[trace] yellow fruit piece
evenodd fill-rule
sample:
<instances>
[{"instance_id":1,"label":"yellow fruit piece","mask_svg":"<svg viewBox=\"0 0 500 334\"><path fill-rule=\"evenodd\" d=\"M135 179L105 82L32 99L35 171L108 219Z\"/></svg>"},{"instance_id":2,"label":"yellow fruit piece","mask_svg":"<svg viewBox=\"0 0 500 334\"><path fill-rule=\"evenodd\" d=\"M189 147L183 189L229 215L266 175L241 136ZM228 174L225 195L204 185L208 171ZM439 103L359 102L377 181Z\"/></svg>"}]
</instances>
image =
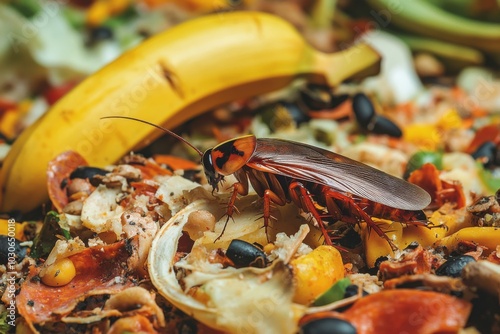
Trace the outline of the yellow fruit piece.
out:
<instances>
[{"instance_id":1,"label":"yellow fruit piece","mask_svg":"<svg viewBox=\"0 0 500 334\"><path fill-rule=\"evenodd\" d=\"M331 246L323 245L318 247L310 253L301 256L295 259L290 262L293 271L295 286L296 287L293 301L297 303L306 305L309 304L331 287L336 282L344 277L344 267L341 255L337 249Z\"/></svg>"},{"instance_id":2,"label":"yellow fruit piece","mask_svg":"<svg viewBox=\"0 0 500 334\"><path fill-rule=\"evenodd\" d=\"M385 224L380 224L377 219L377 222L383 231L386 231L386 234L393 243L400 249L404 249L413 242L417 242L424 247L430 246L446 235L448 230L444 226L430 229L423 226L406 226L398 222L388 222ZM373 267L377 259L382 256L394 255L394 254L388 242L384 239L380 237L373 231L368 231L364 222L361 231L362 238L364 241L366 253L366 262L369 267Z\"/></svg>"},{"instance_id":3,"label":"yellow fruit piece","mask_svg":"<svg viewBox=\"0 0 500 334\"><path fill-rule=\"evenodd\" d=\"M437 149L441 141L439 133L435 125L428 124L412 124L405 127L403 134L404 141L415 144L420 150L428 150L433 151Z\"/></svg>"},{"instance_id":4,"label":"yellow fruit piece","mask_svg":"<svg viewBox=\"0 0 500 334\"><path fill-rule=\"evenodd\" d=\"M6 136L8 138L13 138L15 137L17 133L17 129L19 122L19 112L16 110L7 110L1 118L0 127L0 132Z\"/></svg>"},{"instance_id":5,"label":"yellow fruit piece","mask_svg":"<svg viewBox=\"0 0 500 334\"><path fill-rule=\"evenodd\" d=\"M88 25L93 27L101 25L104 21L108 19L111 13L110 14L110 9L106 1L99 0L99 1L94 2L87 12L86 19Z\"/></svg>"},{"instance_id":6,"label":"yellow fruit piece","mask_svg":"<svg viewBox=\"0 0 500 334\"><path fill-rule=\"evenodd\" d=\"M15 222L11 223L6 219L0 219L0 235L4 235L12 237L12 236L19 240L23 241L25 240L24 231L24 224L26 223L17 223Z\"/></svg>"},{"instance_id":7,"label":"yellow fruit piece","mask_svg":"<svg viewBox=\"0 0 500 334\"><path fill-rule=\"evenodd\" d=\"M442 246L447 248L449 252L456 250L460 242L467 241L476 243L480 246L487 247L486 254L490 253L491 251L495 251L500 244L500 228L496 227L467 227L460 230L436 242L434 246Z\"/></svg>"},{"instance_id":8,"label":"yellow fruit piece","mask_svg":"<svg viewBox=\"0 0 500 334\"><path fill-rule=\"evenodd\" d=\"M441 242L460 229L467 230L470 226L462 217L450 212L441 213L440 211L435 211L428 219L430 228L422 226L406 225L396 222L379 219L374 219L389 238L400 250L404 249L413 242L417 242L424 247L432 246ZM362 223L360 232L364 243L366 262L369 267L373 267L377 259L382 256L394 255L393 251L386 240L380 237L372 231L368 231L365 223ZM466 240L472 240L469 233L465 233L470 237ZM446 242L452 242L451 240Z\"/></svg>"},{"instance_id":9,"label":"yellow fruit piece","mask_svg":"<svg viewBox=\"0 0 500 334\"><path fill-rule=\"evenodd\" d=\"M76 275L76 270L74 265L72 261L68 258L64 258L57 261L50 266L46 268L44 274L41 278L42 282L47 285L55 287L65 285L71 282Z\"/></svg>"},{"instance_id":10,"label":"yellow fruit piece","mask_svg":"<svg viewBox=\"0 0 500 334\"><path fill-rule=\"evenodd\" d=\"M463 119L458 113L456 109L449 109L436 123L436 127L441 130L447 130L451 129L462 128L463 126Z\"/></svg>"}]
</instances>

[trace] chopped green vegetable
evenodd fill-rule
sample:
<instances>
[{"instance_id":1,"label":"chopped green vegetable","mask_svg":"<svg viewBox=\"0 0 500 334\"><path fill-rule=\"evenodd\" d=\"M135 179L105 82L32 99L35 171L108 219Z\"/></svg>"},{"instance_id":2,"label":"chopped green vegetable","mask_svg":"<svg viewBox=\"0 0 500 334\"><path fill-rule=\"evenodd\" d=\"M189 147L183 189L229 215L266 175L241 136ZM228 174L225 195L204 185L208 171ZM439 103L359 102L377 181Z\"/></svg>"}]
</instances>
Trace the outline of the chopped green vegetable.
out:
<instances>
[{"instance_id":1,"label":"chopped green vegetable","mask_svg":"<svg viewBox=\"0 0 500 334\"><path fill-rule=\"evenodd\" d=\"M66 19L72 27L76 30L80 30L84 28L85 26L85 12L75 9L71 7L64 7L63 10L63 14Z\"/></svg>"},{"instance_id":2,"label":"chopped green vegetable","mask_svg":"<svg viewBox=\"0 0 500 334\"><path fill-rule=\"evenodd\" d=\"M483 183L488 189L490 192L495 193L499 188L500 190L500 175L489 170L484 168L483 164L478 164L478 173L480 178Z\"/></svg>"},{"instance_id":3,"label":"chopped green vegetable","mask_svg":"<svg viewBox=\"0 0 500 334\"><path fill-rule=\"evenodd\" d=\"M9 320L7 317L9 312L10 311L6 310L0 314L0 333L9 333L9 329L10 330L16 327L13 326L10 326L9 324Z\"/></svg>"},{"instance_id":4,"label":"chopped green vegetable","mask_svg":"<svg viewBox=\"0 0 500 334\"><path fill-rule=\"evenodd\" d=\"M404 178L407 179L413 171L417 170L425 164L430 163L434 165L438 170L443 170L443 155L441 152L429 151L419 151L412 156L409 160L404 174Z\"/></svg>"},{"instance_id":5,"label":"chopped green vegetable","mask_svg":"<svg viewBox=\"0 0 500 334\"><path fill-rule=\"evenodd\" d=\"M31 250L31 256L36 259L40 258L45 257L50 253L55 244L58 239L62 236L67 239L70 239L71 237L68 230L62 228L59 224L59 217L58 212L50 211L46 216L42 227L39 234L35 238L33 242L33 246Z\"/></svg>"},{"instance_id":6,"label":"chopped green vegetable","mask_svg":"<svg viewBox=\"0 0 500 334\"><path fill-rule=\"evenodd\" d=\"M329 289L321 295L314 301L313 306L320 306L332 303L333 302L338 301L344 298L344 296L346 289L351 283L350 278L345 278L338 281Z\"/></svg>"},{"instance_id":7,"label":"chopped green vegetable","mask_svg":"<svg viewBox=\"0 0 500 334\"><path fill-rule=\"evenodd\" d=\"M30 18L36 15L41 9L40 2L36 0L12 0L7 4L13 8L25 17Z\"/></svg>"}]
</instances>

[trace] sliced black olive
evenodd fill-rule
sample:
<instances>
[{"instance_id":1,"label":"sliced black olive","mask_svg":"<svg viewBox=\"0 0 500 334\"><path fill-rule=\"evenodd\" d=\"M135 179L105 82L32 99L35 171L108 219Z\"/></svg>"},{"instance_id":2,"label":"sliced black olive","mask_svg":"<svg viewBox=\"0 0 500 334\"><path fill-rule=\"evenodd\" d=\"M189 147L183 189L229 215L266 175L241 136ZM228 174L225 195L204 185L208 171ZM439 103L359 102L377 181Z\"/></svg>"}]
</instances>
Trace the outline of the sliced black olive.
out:
<instances>
[{"instance_id":1,"label":"sliced black olive","mask_svg":"<svg viewBox=\"0 0 500 334\"><path fill-rule=\"evenodd\" d=\"M114 34L112 29L110 27L106 26L100 26L90 29L90 30L88 34L88 39L87 44L88 46L92 46L97 43L101 41L108 40L110 40L114 38Z\"/></svg>"},{"instance_id":2,"label":"sliced black olive","mask_svg":"<svg viewBox=\"0 0 500 334\"><path fill-rule=\"evenodd\" d=\"M347 298L358 295L359 291L359 286L355 284L352 284L345 288L344 298ZM364 290L362 290L362 296L367 296L368 294L369 293Z\"/></svg>"},{"instance_id":3,"label":"sliced black olive","mask_svg":"<svg viewBox=\"0 0 500 334\"><path fill-rule=\"evenodd\" d=\"M70 179L80 178L83 179L91 179L93 176L98 175L105 175L109 173L109 172L103 169L95 167L83 166L78 166L70 175Z\"/></svg>"},{"instance_id":4,"label":"sliced black olive","mask_svg":"<svg viewBox=\"0 0 500 334\"><path fill-rule=\"evenodd\" d=\"M256 246L245 241L237 239L231 241L226 252L226 256L233 262L236 267L257 267L262 268L266 266L267 262L266 254L262 250Z\"/></svg>"},{"instance_id":5,"label":"sliced black olive","mask_svg":"<svg viewBox=\"0 0 500 334\"><path fill-rule=\"evenodd\" d=\"M410 243L405 249L408 250L413 250L419 247L419 243L416 241L414 241Z\"/></svg>"},{"instance_id":6,"label":"sliced black olive","mask_svg":"<svg viewBox=\"0 0 500 334\"><path fill-rule=\"evenodd\" d=\"M472 153L472 157L476 160L480 160L480 161L485 167L489 168L495 166L497 153L497 148L495 143L490 141L487 141L478 147L475 152Z\"/></svg>"},{"instance_id":7,"label":"sliced black olive","mask_svg":"<svg viewBox=\"0 0 500 334\"><path fill-rule=\"evenodd\" d=\"M290 116L295 122L297 124L301 124L308 121L310 119L305 113L297 104L288 102L281 102L282 106L285 107L288 112Z\"/></svg>"},{"instance_id":8,"label":"sliced black olive","mask_svg":"<svg viewBox=\"0 0 500 334\"><path fill-rule=\"evenodd\" d=\"M352 106L356 119L358 123L362 128L366 129L372 121L376 114L375 109L372 102L365 94L361 93L357 93L352 99Z\"/></svg>"},{"instance_id":9,"label":"sliced black olive","mask_svg":"<svg viewBox=\"0 0 500 334\"><path fill-rule=\"evenodd\" d=\"M375 268L378 270L379 266L380 268L381 263L388 260L388 257L386 256L381 256L375 260L374 267Z\"/></svg>"},{"instance_id":10,"label":"sliced black olive","mask_svg":"<svg viewBox=\"0 0 500 334\"><path fill-rule=\"evenodd\" d=\"M264 124L266 124L273 133L282 129L288 129L294 127L298 124L308 121L309 117L296 105L288 102L281 101L267 105L266 105L259 109L257 112L260 116Z\"/></svg>"},{"instance_id":11,"label":"sliced black olive","mask_svg":"<svg viewBox=\"0 0 500 334\"><path fill-rule=\"evenodd\" d=\"M339 95L333 95L331 100L330 107L330 108L334 108L338 106L344 102L349 98L349 95L345 94L341 94Z\"/></svg>"},{"instance_id":12,"label":"sliced black olive","mask_svg":"<svg viewBox=\"0 0 500 334\"><path fill-rule=\"evenodd\" d=\"M372 133L377 134L383 135L387 135L391 137L400 138L402 135L402 130L393 122L389 119L383 116L379 115L375 115L375 117L369 125L368 124L367 130Z\"/></svg>"},{"instance_id":13,"label":"sliced black olive","mask_svg":"<svg viewBox=\"0 0 500 334\"><path fill-rule=\"evenodd\" d=\"M300 333L303 334L356 334L357 332L356 328L352 324L345 320L337 318L323 318L321 319L313 320L306 323L301 327Z\"/></svg>"},{"instance_id":14,"label":"sliced black olive","mask_svg":"<svg viewBox=\"0 0 500 334\"><path fill-rule=\"evenodd\" d=\"M4 235L0 235L0 261L2 264L6 264L13 259L18 263L19 262L26 257L27 253L27 247L21 246L20 241L14 238Z\"/></svg>"},{"instance_id":15,"label":"sliced black olive","mask_svg":"<svg viewBox=\"0 0 500 334\"><path fill-rule=\"evenodd\" d=\"M321 110L325 109L332 108L332 95L329 87L311 84L304 88L299 91L300 97L305 106L311 110Z\"/></svg>"},{"instance_id":16,"label":"sliced black olive","mask_svg":"<svg viewBox=\"0 0 500 334\"><path fill-rule=\"evenodd\" d=\"M436 275L441 276L460 277L462 270L468 263L477 261L471 256L467 255L463 255L450 258L444 263L436 270Z\"/></svg>"}]
</instances>

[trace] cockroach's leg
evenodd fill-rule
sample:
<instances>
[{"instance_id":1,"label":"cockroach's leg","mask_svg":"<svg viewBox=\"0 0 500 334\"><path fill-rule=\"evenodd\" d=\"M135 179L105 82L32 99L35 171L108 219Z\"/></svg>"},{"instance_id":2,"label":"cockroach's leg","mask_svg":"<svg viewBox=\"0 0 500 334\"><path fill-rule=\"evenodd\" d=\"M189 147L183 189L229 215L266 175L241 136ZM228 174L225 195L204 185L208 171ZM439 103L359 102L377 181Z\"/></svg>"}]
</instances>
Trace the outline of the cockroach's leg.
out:
<instances>
[{"instance_id":1,"label":"cockroach's leg","mask_svg":"<svg viewBox=\"0 0 500 334\"><path fill-rule=\"evenodd\" d=\"M333 197L329 196L325 197L325 204L327 208L329 216L335 220L335 221L342 220L343 216L341 210L335 201Z\"/></svg>"},{"instance_id":2,"label":"cockroach's leg","mask_svg":"<svg viewBox=\"0 0 500 334\"><path fill-rule=\"evenodd\" d=\"M370 212L372 216L395 221L408 225L427 227L429 227L426 215L422 210L411 211L393 208L382 204L370 201L366 199L353 199L356 204L360 207L365 211Z\"/></svg>"},{"instance_id":3,"label":"cockroach's leg","mask_svg":"<svg viewBox=\"0 0 500 334\"><path fill-rule=\"evenodd\" d=\"M293 181L289 186L289 192L293 202L302 209L312 215L316 221L325 239L326 244L332 245L332 242L325 227L325 225L320 215L316 209L315 203L309 191L305 188L303 184L297 181Z\"/></svg>"},{"instance_id":4,"label":"cockroach's leg","mask_svg":"<svg viewBox=\"0 0 500 334\"><path fill-rule=\"evenodd\" d=\"M264 200L263 207L263 215L265 232L269 243L268 231L269 221L271 217L272 219L271 212L271 202L276 204L282 206L286 204L286 199L279 196L275 193L269 189L264 190L263 202Z\"/></svg>"},{"instance_id":5,"label":"cockroach's leg","mask_svg":"<svg viewBox=\"0 0 500 334\"><path fill-rule=\"evenodd\" d=\"M329 197L337 199L342 201L348 204L355 211L359 218L365 221L369 228L373 229L380 237L386 240L394 251L398 250L397 246L392 242L389 238L362 208L350 197L329 189L324 191L325 198Z\"/></svg>"},{"instance_id":6,"label":"cockroach's leg","mask_svg":"<svg viewBox=\"0 0 500 334\"><path fill-rule=\"evenodd\" d=\"M235 182L232 187L233 189L231 196L227 205L225 216L227 216L224 226L221 233L220 234L214 241L215 242L219 240L222 236L224 233L226 228L230 218L232 220L234 212L239 213L239 212L235 205L235 201L236 201L238 195L246 195L248 192L248 183L246 187L243 183L237 182Z\"/></svg>"}]
</instances>

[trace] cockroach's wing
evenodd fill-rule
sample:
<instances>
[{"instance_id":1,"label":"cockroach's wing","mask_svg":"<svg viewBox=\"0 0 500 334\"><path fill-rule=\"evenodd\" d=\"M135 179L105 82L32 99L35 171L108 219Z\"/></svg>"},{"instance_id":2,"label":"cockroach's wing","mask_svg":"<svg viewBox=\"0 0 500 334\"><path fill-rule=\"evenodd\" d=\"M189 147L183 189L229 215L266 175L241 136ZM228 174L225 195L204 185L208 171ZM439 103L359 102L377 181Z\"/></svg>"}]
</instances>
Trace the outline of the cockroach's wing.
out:
<instances>
[{"instance_id":1,"label":"cockroach's wing","mask_svg":"<svg viewBox=\"0 0 500 334\"><path fill-rule=\"evenodd\" d=\"M426 207L431 201L430 195L424 190L417 186L372 167L324 149L305 144L284 140L259 138L257 142L257 146L253 156L246 164L250 167L265 172L283 175L295 179L317 183L328 186L335 190L365 198L394 208L406 210L420 210Z\"/></svg>"}]
</instances>

